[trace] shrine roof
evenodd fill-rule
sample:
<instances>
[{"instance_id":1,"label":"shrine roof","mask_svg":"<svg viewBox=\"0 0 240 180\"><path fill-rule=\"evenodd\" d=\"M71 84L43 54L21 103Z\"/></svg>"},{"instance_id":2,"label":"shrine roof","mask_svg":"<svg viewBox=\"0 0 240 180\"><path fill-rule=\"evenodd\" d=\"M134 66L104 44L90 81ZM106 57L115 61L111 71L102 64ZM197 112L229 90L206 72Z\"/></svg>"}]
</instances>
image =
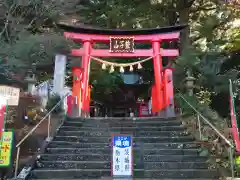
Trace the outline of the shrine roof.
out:
<instances>
[{"instance_id":1,"label":"shrine roof","mask_svg":"<svg viewBox=\"0 0 240 180\"><path fill-rule=\"evenodd\" d=\"M64 31L76 33L87 34L91 34L110 35L141 35L160 34L169 33L173 32L177 32L183 30L188 25L185 25L167 26L158 28L139 29L132 29L128 30L122 29L111 29L97 28L87 27L83 25L68 25L66 24L61 23L57 24L59 28L63 29Z\"/></svg>"}]
</instances>

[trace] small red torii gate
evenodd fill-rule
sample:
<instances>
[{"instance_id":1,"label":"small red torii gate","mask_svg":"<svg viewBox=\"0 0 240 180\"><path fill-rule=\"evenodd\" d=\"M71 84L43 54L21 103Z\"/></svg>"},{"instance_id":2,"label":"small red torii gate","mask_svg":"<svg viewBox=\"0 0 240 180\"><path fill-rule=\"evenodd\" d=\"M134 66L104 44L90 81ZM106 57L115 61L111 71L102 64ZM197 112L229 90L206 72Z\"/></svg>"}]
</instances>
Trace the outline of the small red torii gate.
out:
<instances>
[{"instance_id":1,"label":"small red torii gate","mask_svg":"<svg viewBox=\"0 0 240 180\"><path fill-rule=\"evenodd\" d=\"M81 93L82 110L86 111L89 107L89 103L87 97L89 89L88 85L89 79L89 71L91 55L93 57L153 57L154 71L154 76L155 80L154 89L155 94L154 101L155 106L153 111L161 111L165 107L169 105L169 100L166 94L166 85L164 79L164 75L162 63L162 57L165 56L171 57L175 57L179 56L179 49L165 49L161 48L161 43L167 41L171 41L178 40L180 35L180 31L186 27L185 25L180 25L168 27L149 29L123 30L98 29L67 25L65 24L58 24L59 27L65 31L64 36L69 39L71 39L75 42L79 42L83 43L82 48L78 49L73 49L71 55L76 56L82 56L82 88ZM134 49L134 42L151 42L152 45L152 49ZM95 49L91 46L97 42L103 42L110 43L110 49ZM128 42L132 49L120 48L118 47L116 50L111 44L120 42Z\"/></svg>"}]
</instances>

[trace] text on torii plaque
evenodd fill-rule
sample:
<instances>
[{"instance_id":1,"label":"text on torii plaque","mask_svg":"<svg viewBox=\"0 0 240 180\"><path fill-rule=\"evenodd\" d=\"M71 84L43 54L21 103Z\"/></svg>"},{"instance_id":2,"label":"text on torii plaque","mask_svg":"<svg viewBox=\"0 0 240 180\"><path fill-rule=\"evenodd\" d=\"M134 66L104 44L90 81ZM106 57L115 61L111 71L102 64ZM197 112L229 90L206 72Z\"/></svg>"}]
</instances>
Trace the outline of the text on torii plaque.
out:
<instances>
[{"instance_id":1,"label":"text on torii plaque","mask_svg":"<svg viewBox=\"0 0 240 180\"><path fill-rule=\"evenodd\" d=\"M134 37L110 37L110 52L130 52L128 53L134 52Z\"/></svg>"}]
</instances>

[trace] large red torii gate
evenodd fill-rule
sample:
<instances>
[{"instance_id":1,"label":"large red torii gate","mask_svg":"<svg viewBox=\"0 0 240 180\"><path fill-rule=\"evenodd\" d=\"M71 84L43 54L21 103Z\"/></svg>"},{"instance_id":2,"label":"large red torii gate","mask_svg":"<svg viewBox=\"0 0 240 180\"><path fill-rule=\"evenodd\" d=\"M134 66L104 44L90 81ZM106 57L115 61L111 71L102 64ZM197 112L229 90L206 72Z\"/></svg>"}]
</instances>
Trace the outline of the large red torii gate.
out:
<instances>
[{"instance_id":1,"label":"large red torii gate","mask_svg":"<svg viewBox=\"0 0 240 180\"><path fill-rule=\"evenodd\" d=\"M156 105L155 109L158 111L167 106L169 101L167 98L166 87L164 79L164 74L162 64L162 56L174 57L179 56L179 49L165 49L161 48L161 43L165 41L171 41L178 40L180 35L180 31L186 27L185 25L180 25L168 27L149 29L123 30L100 29L88 28L63 24L58 24L59 27L66 31L64 34L66 38L71 39L75 42L79 42L83 43L82 48L78 49L73 49L71 54L74 56L82 56L82 67L83 71L82 78L82 82L83 84L81 93L82 109L88 109L89 104L87 99L88 89L89 73L90 61L91 57L137 57L153 57L154 71L154 75L155 81L154 90L156 93L154 99ZM125 48L115 49L112 47L111 43L127 42L132 44L132 49L130 50ZM151 49L134 49L134 42L149 42L153 45ZM103 42L110 43L110 46L111 50L107 49L95 49L91 46L97 42ZM164 104L164 107L161 105Z\"/></svg>"}]
</instances>

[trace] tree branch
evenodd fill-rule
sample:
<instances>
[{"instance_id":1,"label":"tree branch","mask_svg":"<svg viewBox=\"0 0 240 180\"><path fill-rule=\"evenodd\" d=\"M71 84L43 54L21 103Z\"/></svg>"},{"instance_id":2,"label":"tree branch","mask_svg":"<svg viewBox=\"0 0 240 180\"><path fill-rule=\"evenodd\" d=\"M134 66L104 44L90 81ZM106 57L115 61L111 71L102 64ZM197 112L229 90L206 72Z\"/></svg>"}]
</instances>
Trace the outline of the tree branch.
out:
<instances>
[{"instance_id":1,"label":"tree branch","mask_svg":"<svg viewBox=\"0 0 240 180\"><path fill-rule=\"evenodd\" d=\"M9 20L9 13L10 15L12 10L14 7L14 5L15 4L11 5L10 9L8 10L6 14L5 19L4 27L0 33L0 40L2 36L5 32L8 26Z\"/></svg>"},{"instance_id":2,"label":"tree branch","mask_svg":"<svg viewBox=\"0 0 240 180\"><path fill-rule=\"evenodd\" d=\"M187 2L187 8L190 8L193 4L195 1L196 0L191 0Z\"/></svg>"},{"instance_id":3,"label":"tree branch","mask_svg":"<svg viewBox=\"0 0 240 180\"><path fill-rule=\"evenodd\" d=\"M156 7L154 9L160 12L165 12L163 11L172 12L176 12L176 8L174 8L174 7L169 5L167 6L163 6L160 4L156 4L158 5L153 5Z\"/></svg>"},{"instance_id":4,"label":"tree branch","mask_svg":"<svg viewBox=\"0 0 240 180\"><path fill-rule=\"evenodd\" d=\"M193 37L191 38L191 42L195 42L204 37L198 36L197 37Z\"/></svg>"},{"instance_id":5,"label":"tree branch","mask_svg":"<svg viewBox=\"0 0 240 180\"><path fill-rule=\"evenodd\" d=\"M205 6L207 7L202 7L190 9L192 10L189 12L194 13L195 13L199 11L209 11L214 10L217 8L215 7L209 7Z\"/></svg>"},{"instance_id":6,"label":"tree branch","mask_svg":"<svg viewBox=\"0 0 240 180\"><path fill-rule=\"evenodd\" d=\"M3 29L0 34L0 40L1 38L5 32L8 26L8 21L7 18Z\"/></svg>"}]
</instances>

